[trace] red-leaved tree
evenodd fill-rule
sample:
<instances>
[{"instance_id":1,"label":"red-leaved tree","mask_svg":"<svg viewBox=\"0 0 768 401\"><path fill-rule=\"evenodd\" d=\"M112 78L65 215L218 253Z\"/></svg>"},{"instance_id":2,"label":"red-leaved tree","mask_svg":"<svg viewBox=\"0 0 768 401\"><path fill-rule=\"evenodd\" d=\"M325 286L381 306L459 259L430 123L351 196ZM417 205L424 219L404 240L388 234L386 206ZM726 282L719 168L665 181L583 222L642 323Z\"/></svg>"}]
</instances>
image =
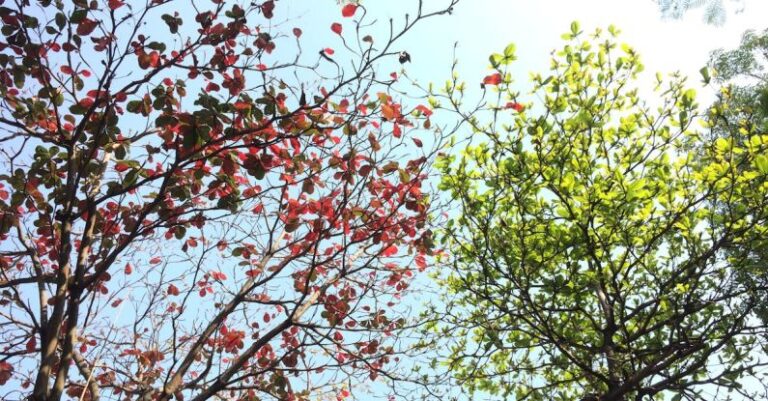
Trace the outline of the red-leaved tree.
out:
<instances>
[{"instance_id":1,"label":"red-leaved tree","mask_svg":"<svg viewBox=\"0 0 768 401\"><path fill-rule=\"evenodd\" d=\"M338 21L307 36L279 14L286 1L130 0L0 0L3 25L0 40L0 293L0 398L43 401L115 399L145 401L228 399L341 399L350 395L350 381L395 375L399 354L408 350L395 334L406 322L398 302L415 272L424 268L433 248L427 221L430 204L422 189L431 157L442 141L440 130L430 130L430 109L420 104L404 105L391 90L398 76L376 71L381 60L397 60L396 42L420 20L449 11L458 0L446 0L445 9L423 10L420 1L401 27L377 36L360 3L318 3L312 7L338 7ZM428 143L413 136L420 131L430 133Z\"/></svg>"}]
</instances>

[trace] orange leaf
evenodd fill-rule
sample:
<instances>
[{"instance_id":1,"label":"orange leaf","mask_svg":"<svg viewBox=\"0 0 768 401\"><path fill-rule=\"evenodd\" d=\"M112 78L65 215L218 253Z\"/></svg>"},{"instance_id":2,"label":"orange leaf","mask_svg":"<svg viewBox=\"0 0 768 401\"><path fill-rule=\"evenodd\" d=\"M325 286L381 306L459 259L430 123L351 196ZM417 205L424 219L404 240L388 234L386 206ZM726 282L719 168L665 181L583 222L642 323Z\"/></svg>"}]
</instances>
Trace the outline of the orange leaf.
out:
<instances>
[{"instance_id":1,"label":"orange leaf","mask_svg":"<svg viewBox=\"0 0 768 401\"><path fill-rule=\"evenodd\" d=\"M387 120L391 120L396 118L397 117L396 112L394 108L386 104L382 104L381 108L383 117Z\"/></svg>"}]
</instances>

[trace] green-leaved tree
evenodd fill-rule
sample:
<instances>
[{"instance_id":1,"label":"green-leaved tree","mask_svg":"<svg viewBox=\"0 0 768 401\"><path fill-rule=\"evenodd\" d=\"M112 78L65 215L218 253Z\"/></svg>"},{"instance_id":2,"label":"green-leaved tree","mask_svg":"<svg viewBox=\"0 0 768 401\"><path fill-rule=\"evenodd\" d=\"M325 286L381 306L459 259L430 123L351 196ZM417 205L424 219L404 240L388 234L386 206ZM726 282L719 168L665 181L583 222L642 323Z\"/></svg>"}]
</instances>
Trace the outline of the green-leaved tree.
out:
<instances>
[{"instance_id":1,"label":"green-leaved tree","mask_svg":"<svg viewBox=\"0 0 768 401\"><path fill-rule=\"evenodd\" d=\"M448 368L467 389L498 394L513 400L679 400L758 399L759 376L767 364L762 334L768 327L753 315L765 288L738 280L744 269L753 268L747 257L754 247L764 246L768 225L768 135L764 132L741 132L747 140L708 136L708 119L698 113L695 93L676 75L665 83L660 76L651 97L643 98L635 87L642 65L632 47L615 44L615 28L587 38L574 22L565 47L554 55L549 73L533 76L532 102L523 105L506 69L514 56L514 46L490 57L494 72L484 80L485 90L498 96L467 119L473 129L464 152L441 159L442 185L456 203L458 211L445 233L446 248L452 250L451 271L441 282L449 292L449 307L433 330L457 338L446 355ZM445 97L461 113L462 84L449 83Z\"/></svg>"},{"instance_id":2,"label":"green-leaved tree","mask_svg":"<svg viewBox=\"0 0 768 401\"><path fill-rule=\"evenodd\" d=\"M738 48L726 50L720 49L712 53L708 70L703 70L705 81L709 80L710 73L712 82L719 90L718 97L711 107L711 138L720 137L733 140L741 146L751 139L751 134L755 132L768 133L768 57L768 29L761 31L746 31ZM753 265L749 268L741 268L743 284L764 287L768 281L768 246L765 241L750 242L747 260ZM758 306L758 314L763 320L768 321L768 302L764 301ZM734 252L742 252L738 248Z\"/></svg>"},{"instance_id":3,"label":"green-leaved tree","mask_svg":"<svg viewBox=\"0 0 768 401\"><path fill-rule=\"evenodd\" d=\"M709 80L710 72L714 83L722 89L714 106L718 115L714 122L717 128L714 132L720 136L725 136L734 131L733 124L748 124L747 132L756 131L768 132L768 29L761 31L748 31L744 33L739 47L728 50L719 49L713 52L709 64L709 69L705 74L705 80ZM737 132L739 136L743 135Z\"/></svg>"},{"instance_id":4,"label":"green-leaved tree","mask_svg":"<svg viewBox=\"0 0 768 401\"><path fill-rule=\"evenodd\" d=\"M703 18L706 23L714 25L721 25L725 23L728 12L728 8L723 0L654 0L657 4L661 12L664 17L677 19L681 18L692 9L703 9ZM738 10L740 11L743 6L744 0L731 0L728 2L738 4L740 8Z\"/></svg>"}]
</instances>

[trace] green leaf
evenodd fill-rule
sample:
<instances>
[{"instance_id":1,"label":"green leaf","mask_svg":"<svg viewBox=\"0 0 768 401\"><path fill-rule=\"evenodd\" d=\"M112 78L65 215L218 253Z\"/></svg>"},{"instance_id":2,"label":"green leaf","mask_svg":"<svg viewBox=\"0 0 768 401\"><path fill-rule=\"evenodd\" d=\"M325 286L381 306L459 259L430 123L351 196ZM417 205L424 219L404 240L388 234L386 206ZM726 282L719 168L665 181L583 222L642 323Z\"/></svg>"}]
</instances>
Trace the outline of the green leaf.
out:
<instances>
[{"instance_id":1,"label":"green leaf","mask_svg":"<svg viewBox=\"0 0 768 401\"><path fill-rule=\"evenodd\" d=\"M73 12L70 18L70 22L73 24L78 24L84 20L86 18L88 9L78 9Z\"/></svg>"},{"instance_id":2,"label":"green leaf","mask_svg":"<svg viewBox=\"0 0 768 401\"><path fill-rule=\"evenodd\" d=\"M160 17L166 24L169 28L170 32L174 34L178 32L179 26L182 25L182 20L179 18L174 17L168 14L164 14Z\"/></svg>"},{"instance_id":3,"label":"green leaf","mask_svg":"<svg viewBox=\"0 0 768 401\"><path fill-rule=\"evenodd\" d=\"M709 68L705 66L699 70L700 74L701 74L704 85L708 85L710 83L711 79Z\"/></svg>"},{"instance_id":4,"label":"green leaf","mask_svg":"<svg viewBox=\"0 0 768 401\"><path fill-rule=\"evenodd\" d=\"M183 141L182 142L184 147L188 149L193 149L198 144L199 140L199 135L198 130L192 129L185 133L183 137Z\"/></svg>"},{"instance_id":5,"label":"green leaf","mask_svg":"<svg viewBox=\"0 0 768 401\"><path fill-rule=\"evenodd\" d=\"M511 43L506 46L504 50L504 57L510 60L514 60L516 56L516 45L513 43Z\"/></svg>"},{"instance_id":6,"label":"green leaf","mask_svg":"<svg viewBox=\"0 0 768 401\"><path fill-rule=\"evenodd\" d=\"M574 37L578 36L581 32L580 29L580 25L578 21L573 21L570 26L570 32L573 37Z\"/></svg>"},{"instance_id":7,"label":"green leaf","mask_svg":"<svg viewBox=\"0 0 768 401\"><path fill-rule=\"evenodd\" d=\"M727 152L730 148L730 142L724 138L720 137L718 137L715 141L715 147L718 153L722 154Z\"/></svg>"},{"instance_id":8,"label":"green leaf","mask_svg":"<svg viewBox=\"0 0 768 401\"><path fill-rule=\"evenodd\" d=\"M128 102L126 106L126 110L132 113L138 113L140 110L142 105L142 101L138 100L133 100Z\"/></svg>"},{"instance_id":9,"label":"green leaf","mask_svg":"<svg viewBox=\"0 0 768 401\"><path fill-rule=\"evenodd\" d=\"M146 45L149 49L155 50L162 53L166 50L166 46L164 43L158 42L153 41Z\"/></svg>"},{"instance_id":10,"label":"green leaf","mask_svg":"<svg viewBox=\"0 0 768 401\"><path fill-rule=\"evenodd\" d=\"M55 23L60 30L63 29L66 24L66 16L62 13L60 12L55 15Z\"/></svg>"},{"instance_id":11,"label":"green leaf","mask_svg":"<svg viewBox=\"0 0 768 401\"><path fill-rule=\"evenodd\" d=\"M504 60L504 56L500 54L496 53L494 53L489 56L489 60L493 68L497 68L502 64Z\"/></svg>"},{"instance_id":12,"label":"green leaf","mask_svg":"<svg viewBox=\"0 0 768 401\"><path fill-rule=\"evenodd\" d=\"M757 155L754 161L755 165L761 173L766 174L768 174L768 157L764 155Z\"/></svg>"}]
</instances>

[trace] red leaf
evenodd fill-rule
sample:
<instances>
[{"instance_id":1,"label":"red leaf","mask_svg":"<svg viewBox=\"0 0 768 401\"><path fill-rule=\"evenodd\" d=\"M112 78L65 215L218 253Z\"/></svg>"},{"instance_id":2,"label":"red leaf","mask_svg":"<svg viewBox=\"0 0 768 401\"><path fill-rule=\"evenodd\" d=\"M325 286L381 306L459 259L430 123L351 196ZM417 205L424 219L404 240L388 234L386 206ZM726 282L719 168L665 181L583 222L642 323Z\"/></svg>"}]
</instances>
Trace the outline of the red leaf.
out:
<instances>
[{"instance_id":1,"label":"red leaf","mask_svg":"<svg viewBox=\"0 0 768 401\"><path fill-rule=\"evenodd\" d=\"M352 17L355 13L358 6L357 4L346 4L342 9L342 16L345 17Z\"/></svg>"},{"instance_id":2,"label":"red leaf","mask_svg":"<svg viewBox=\"0 0 768 401\"><path fill-rule=\"evenodd\" d=\"M0 385L3 385L7 383L7 382L11 377L12 373L14 369L12 365L4 361L0 361Z\"/></svg>"},{"instance_id":3,"label":"red leaf","mask_svg":"<svg viewBox=\"0 0 768 401\"><path fill-rule=\"evenodd\" d=\"M417 147L421 148L423 145L422 141L417 138L412 138L413 142L415 143Z\"/></svg>"},{"instance_id":4,"label":"red leaf","mask_svg":"<svg viewBox=\"0 0 768 401\"><path fill-rule=\"evenodd\" d=\"M269 0L269 1L264 2L261 7L261 10L264 16L269 19L273 17L273 12L275 5L273 0Z\"/></svg>"},{"instance_id":5,"label":"red leaf","mask_svg":"<svg viewBox=\"0 0 768 401\"><path fill-rule=\"evenodd\" d=\"M108 5L111 10L115 10L121 7L125 4L123 1L117 0L109 0Z\"/></svg>"},{"instance_id":6,"label":"red leaf","mask_svg":"<svg viewBox=\"0 0 768 401\"><path fill-rule=\"evenodd\" d=\"M119 162L115 164L114 169L118 172L123 172L129 169L131 167L127 164L122 162Z\"/></svg>"},{"instance_id":7,"label":"red leaf","mask_svg":"<svg viewBox=\"0 0 768 401\"><path fill-rule=\"evenodd\" d=\"M382 251L382 256L387 257L389 257L394 255L397 253L398 249L395 245L391 245Z\"/></svg>"},{"instance_id":8,"label":"red leaf","mask_svg":"<svg viewBox=\"0 0 768 401\"><path fill-rule=\"evenodd\" d=\"M400 138L402 134L401 128L400 128L399 124L394 124L393 129L393 134L395 138Z\"/></svg>"},{"instance_id":9,"label":"red leaf","mask_svg":"<svg viewBox=\"0 0 768 401\"><path fill-rule=\"evenodd\" d=\"M74 71L69 66L65 65L63 66L61 66L60 69L62 73L70 75L74 74Z\"/></svg>"},{"instance_id":10,"label":"red leaf","mask_svg":"<svg viewBox=\"0 0 768 401\"><path fill-rule=\"evenodd\" d=\"M333 55L335 53L333 49L329 48L325 48L324 51L327 55Z\"/></svg>"},{"instance_id":11,"label":"red leaf","mask_svg":"<svg viewBox=\"0 0 768 401\"><path fill-rule=\"evenodd\" d=\"M76 33L81 36L85 36L91 34L99 23L96 21L85 18L77 27Z\"/></svg>"},{"instance_id":12,"label":"red leaf","mask_svg":"<svg viewBox=\"0 0 768 401\"><path fill-rule=\"evenodd\" d=\"M95 99L87 97L82 99L78 102L79 105L87 109L88 108L90 108L93 104Z\"/></svg>"},{"instance_id":13,"label":"red leaf","mask_svg":"<svg viewBox=\"0 0 768 401\"><path fill-rule=\"evenodd\" d=\"M420 271L423 271L427 266L424 254L420 254L415 257L415 263L417 267Z\"/></svg>"},{"instance_id":14,"label":"red leaf","mask_svg":"<svg viewBox=\"0 0 768 401\"><path fill-rule=\"evenodd\" d=\"M157 67L159 63L160 59L160 54L156 51L152 51L149 55L149 62L152 67Z\"/></svg>"},{"instance_id":15,"label":"red leaf","mask_svg":"<svg viewBox=\"0 0 768 401\"><path fill-rule=\"evenodd\" d=\"M158 264L160 263L162 259L158 256L151 258L149 262L151 264Z\"/></svg>"},{"instance_id":16,"label":"red leaf","mask_svg":"<svg viewBox=\"0 0 768 401\"><path fill-rule=\"evenodd\" d=\"M342 25L339 23L333 23L331 26L331 30L338 35L341 35L342 31Z\"/></svg>"},{"instance_id":17,"label":"red leaf","mask_svg":"<svg viewBox=\"0 0 768 401\"><path fill-rule=\"evenodd\" d=\"M497 73L487 76L483 79L483 83L487 85L497 85L501 83L502 79L501 75L500 73Z\"/></svg>"},{"instance_id":18,"label":"red leaf","mask_svg":"<svg viewBox=\"0 0 768 401\"><path fill-rule=\"evenodd\" d=\"M26 351L32 353L30 352L34 352L36 349L36 337L32 336L29 340L26 345Z\"/></svg>"},{"instance_id":19,"label":"red leaf","mask_svg":"<svg viewBox=\"0 0 768 401\"><path fill-rule=\"evenodd\" d=\"M513 109L518 112L520 112L524 111L525 107L525 106L517 102L509 102L506 104L506 108L509 109Z\"/></svg>"},{"instance_id":20,"label":"red leaf","mask_svg":"<svg viewBox=\"0 0 768 401\"><path fill-rule=\"evenodd\" d=\"M124 272L126 275L130 275L132 272L132 267L130 263L128 263L125 265Z\"/></svg>"},{"instance_id":21,"label":"red leaf","mask_svg":"<svg viewBox=\"0 0 768 401\"><path fill-rule=\"evenodd\" d=\"M417 105L415 109L419 111L426 117L430 117L433 113L434 112L427 107L423 105Z\"/></svg>"},{"instance_id":22,"label":"red leaf","mask_svg":"<svg viewBox=\"0 0 768 401\"><path fill-rule=\"evenodd\" d=\"M171 284L168 287L167 291L168 295L178 296L179 294L179 290L175 285Z\"/></svg>"},{"instance_id":23,"label":"red leaf","mask_svg":"<svg viewBox=\"0 0 768 401\"><path fill-rule=\"evenodd\" d=\"M302 33L302 30L299 28L293 28L293 33L297 38L301 37Z\"/></svg>"},{"instance_id":24,"label":"red leaf","mask_svg":"<svg viewBox=\"0 0 768 401\"><path fill-rule=\"evenodd\" d=\"M86 93L86 95L89 97L94 99L102 97L102 95L106 95L106 92L98 90L91 90Z\"/></svg>"},{"instance_id":25,"label":"red leaf","mask_svg":"<svg viewBox=\"0 0 768 401\"><path fill-rule=\"evenodd\" d=\"M251 108L251 104L247 102L241 101L236 101L233 106L237 110L241 112L247 111Z\"/></svg>"}]
</instances>

